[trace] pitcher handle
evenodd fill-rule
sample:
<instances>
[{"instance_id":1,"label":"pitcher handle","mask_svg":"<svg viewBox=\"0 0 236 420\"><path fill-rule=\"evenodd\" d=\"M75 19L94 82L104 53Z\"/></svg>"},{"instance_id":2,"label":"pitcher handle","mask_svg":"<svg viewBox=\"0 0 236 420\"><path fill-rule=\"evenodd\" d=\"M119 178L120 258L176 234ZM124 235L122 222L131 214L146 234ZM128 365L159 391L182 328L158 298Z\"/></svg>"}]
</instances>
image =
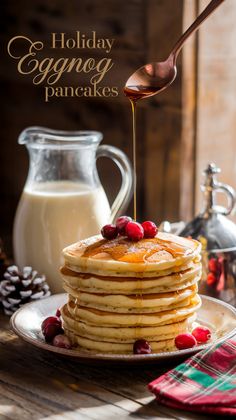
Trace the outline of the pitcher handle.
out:
<instances>
[{"instance_id":1,"label":"pitcher handle","mask_svg":"<svg viewBox=\"0 0 236 420\"><path fill-rule=\"evenodd\" d=\"M227 197L227 199L228 203L226 208L221 206L220 209L218 206L218 212L226 216L230 214L233 210L235 206L236 202L236 197L234 189L230 186L229 185L218 182L216 184L215 191L222 191Z\"/></svg>"},{"instance_id":2,"label":"pitcher handle","mask_svg":"<svg viewBox=\"0 0 236 420\"><path fill-rule=\"evenodd\" d=\"M105 157L111 158L115 162L119 169L121 173L122 180L120 189L117 196L114 201L111 207L111 223L119 215L123 213L126 209L132 196L133 176L133 172L131 164L127 156L119 149L113 146L107 145L102 145L98 147L96 158Z\"/></svg>"}]
</instances>

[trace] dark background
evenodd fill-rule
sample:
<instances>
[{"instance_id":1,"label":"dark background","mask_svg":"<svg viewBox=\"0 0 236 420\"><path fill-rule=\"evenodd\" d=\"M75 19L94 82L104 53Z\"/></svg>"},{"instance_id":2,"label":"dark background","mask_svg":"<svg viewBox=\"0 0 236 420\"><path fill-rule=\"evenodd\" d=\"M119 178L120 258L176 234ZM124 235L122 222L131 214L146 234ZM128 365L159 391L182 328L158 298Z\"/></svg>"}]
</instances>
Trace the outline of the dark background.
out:
<instances>
[{"instance_id":1,"label":"dark background","mask_svg":"<svg viewBox=\"0 0 236 420\"><path fill-rule=\"evenodd\" d=\"M104 134L104 142L121 148L132 159L131 112L129 103L121 91L125 81L136 68L150 60L166 58L175 39L182 31L183 11L183 0L175 0L173 10L173 0L100 0L67 1L38 0L1 1L0 27L1 35L1 59L0 84L2 105L1 110L0 195L0 233L10 248L12 227L15 210L28 172L28 157L24 146L17 145L17 139L21 131L27 126L38 125L56 129L73 130L98 130ZM33 85L31 76L23 76L17 72L15 60L8 56L6 49L9 39L16 35L24 35L33 40L40 40L48 44L51 32L65 32L72 37L77 29L87 34L94 29L99 37L116 39L111 55L115 64L106 78L108 86L119 86L119 96L115 98L54 98L46 104L44 100L44 92L42 87ZM180 213L180 149L182 124L181 57L179 63L179 76L170 90L149 101L144 101L139 108L137 125L138 141L137 153L138 161L138 219L150 218L158 222L163 219L178 220ZM112 200L119 186L119 173L113 164L105 159L98 163L101 178L110 200ZM81 74L71 73L70 78L63 81L67 85L78 85L81 80ZM85 58L89 53L74 49L65 51L68 57L80 56ZM96 58L102 57L104 53L97 51L91 54ZM132 214L131 205L128 212ZM109 175L114 171L114 177ZM48 55L54 54L50 50Z\"/></svg>"}]
</instances>

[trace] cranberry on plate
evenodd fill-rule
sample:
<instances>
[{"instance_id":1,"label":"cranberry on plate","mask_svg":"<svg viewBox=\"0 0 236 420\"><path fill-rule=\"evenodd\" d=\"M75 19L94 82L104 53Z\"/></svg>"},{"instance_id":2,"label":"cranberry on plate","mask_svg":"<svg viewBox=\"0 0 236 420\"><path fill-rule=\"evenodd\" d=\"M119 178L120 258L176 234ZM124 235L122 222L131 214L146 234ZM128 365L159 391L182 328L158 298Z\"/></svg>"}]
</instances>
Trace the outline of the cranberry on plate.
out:
<instances>
[{"instance_id":1,"label":"cranberry on plate","mask_svg":"<svg viewBox=\"0 0 236 420\"><path fill-rule=\"evenodd\" d=\"M52 344L57 347L62 348L71 349L71 343L68 337L64 334L59 334L54 337L53 340Z\"/></svg>"},{"instance_id":2,"label":"cranberry on plate","mask_svg":"<svg viewBox=\"0 0 236 420\"><path fill-rule=\"evenodd\" d=\"M60 326L61 326L61 321L58 316L52 316L48 317L42 322L41 326L42 332L48 325L52 324L56 324Z\"/></svg>"},{"instance_id":3,"label":"cranberry on plate","mask_svg":"<svg viewBox=\"0 0 236 420\"><path fill-rule=\"evenodd\" d=\"M207 342L211 337L211 332L209 328L204 326L198 326L200 327L196 327L192 332L193 337L194 336L197 341L197 342L202 344Z\"/></svg>"},{"instance_id":4,"label":"cranberry on plate","mask_svg":"<svg viewBox=\"0 0 236 420\"><path fill-rule=\"evenodd\" d=\"M55 338L54 337L60 334L64 334L64 331L60 325L56 324L48 324L44 329L43 331L42 331L45 338L46 342L53 342L51 341Z\"/></svg>"},{"instance_id":5,"label":"cranberry on plate","mask_svg":"<svg viewBox=\"0 0 236 420\"><path fill-rule=\"evenodd\" d=\"M194 336L190 333L181 333L175 337L175 344L178 349L187 349L196 346L197 342Z\"/></svg>"},{"instance_id":6,"label":"cranberry on plate","mask_svg":"<svg viewBox=\"0 0 236 420\"><path fill-rule=\"evenodd\" d=\"M139 339L134 342L133 349L133 353L136 354L150 354L152 351L151 347L148 341L144 339Z\"/></svg>"}]
</instances>

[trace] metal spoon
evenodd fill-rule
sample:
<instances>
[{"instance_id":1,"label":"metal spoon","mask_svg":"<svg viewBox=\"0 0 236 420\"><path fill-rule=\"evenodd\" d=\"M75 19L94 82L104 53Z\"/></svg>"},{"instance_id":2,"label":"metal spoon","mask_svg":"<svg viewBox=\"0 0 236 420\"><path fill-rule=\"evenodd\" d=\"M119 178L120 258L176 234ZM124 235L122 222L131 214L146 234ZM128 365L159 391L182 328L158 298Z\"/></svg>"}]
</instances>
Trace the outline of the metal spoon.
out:
<instances>
[{"instance_id":1,"label":"metal spoon","mask_svg":"<svg viewBox=\"0 0 236 420\"><path fill-rule=\"evenodd\" d=\"M176 61L179 53L184 43L192 33L196 31L204 20L225 0L212 0L208 5L179 39L174 46L169 56L166 61L149 63L141 67L130 76L125 85L124 92L130 99L134 101L152 96L165 89L175 80L177 74Z\"/></svg>"}]
</instances>

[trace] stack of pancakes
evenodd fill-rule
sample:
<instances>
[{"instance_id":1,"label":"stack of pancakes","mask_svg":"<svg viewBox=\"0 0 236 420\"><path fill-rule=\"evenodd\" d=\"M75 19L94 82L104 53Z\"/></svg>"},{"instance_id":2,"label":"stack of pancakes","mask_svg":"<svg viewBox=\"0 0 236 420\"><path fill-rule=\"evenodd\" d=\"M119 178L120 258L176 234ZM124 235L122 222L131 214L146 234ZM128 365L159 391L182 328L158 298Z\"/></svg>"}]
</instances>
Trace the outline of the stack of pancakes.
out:
<instances>
[{"instance_id":1,"label":"stack of pancakes","mask_svg":"<svg viewBox=\"0 0 236 420\"><path fill-rule=\"evenodd\" d=\"M62 309L62 315L65 332L74 344L90 351L108 353L133 353L133 343L138 339L146 339L150 344L153 352L168 351L174 349L174 337L180 333L188 331L196 317L196 311L201 305L197 284L201 276L200 251L201 247L198 241L160 232L155 238L132 242L125 237L119 237L113 240L107 240L98 235L79 242L68 247L63 250L65 264L61 271L65 289L68 293L68 302Z\"/></svg>"}]
</instances>

